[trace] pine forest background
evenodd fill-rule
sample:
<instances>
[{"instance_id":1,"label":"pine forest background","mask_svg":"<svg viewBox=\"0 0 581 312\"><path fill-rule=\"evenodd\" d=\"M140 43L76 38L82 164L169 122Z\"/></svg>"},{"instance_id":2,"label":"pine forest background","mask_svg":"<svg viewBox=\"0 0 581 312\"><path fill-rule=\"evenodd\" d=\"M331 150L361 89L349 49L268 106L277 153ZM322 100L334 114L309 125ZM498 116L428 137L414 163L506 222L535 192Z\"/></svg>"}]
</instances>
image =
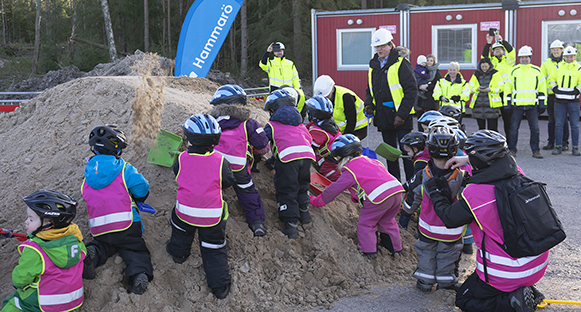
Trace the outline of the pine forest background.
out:
<instances>
[{"instance_id":1,"label":"pine forest background","mask_svg":"<svg viewBox=\"0 0 581 312\"><path fill-rule=\"evenodd\" d=\"M91 71L98 63L106 63L117 57L133 53L137 50L156 53L167 58L175 58L180 31L184 19L194 0L0 0L2 15L2 40L0 50L0 80L10 80L10 84L68 66L73 65L84 71ZM213 65L213 69L227 72L254 85L265 85L265 75L258 67L258 61L272 41L282 41L286 46L286 56L294 61L304 82L311 78L311 9L331 11L354 9L392 8L403 2L418 6L473 3L478 2L500 2L500 0L438 0L434 1L418 0L410 1L384 0L247 0L241 9Z\"/></svg>"}]
</instances>

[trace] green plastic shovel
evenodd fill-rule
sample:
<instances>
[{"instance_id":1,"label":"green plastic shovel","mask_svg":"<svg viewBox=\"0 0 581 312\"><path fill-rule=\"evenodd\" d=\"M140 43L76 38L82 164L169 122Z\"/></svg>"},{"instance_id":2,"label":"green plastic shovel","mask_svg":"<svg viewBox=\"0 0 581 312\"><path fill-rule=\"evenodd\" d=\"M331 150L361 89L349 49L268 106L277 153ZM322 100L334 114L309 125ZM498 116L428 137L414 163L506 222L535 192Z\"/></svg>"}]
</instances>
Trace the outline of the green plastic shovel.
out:
<instances>
[{"instance_id":1,"label":"green plastic shovel","mask_svg":"<svg viewBox=\"0 0 581 312\"><path fill-rule=\"evenodd\" d=\"M385 158L389 161L396 161L397 159L406 157L407 156L402 156L402 151L384 142L383 142L379 144L379 146L375 149L376 154L381 156Z\"/></svg>"},{"instance_id":2,"label":"green plastic shovel","mask_svg":"<svg viewBox=\"0 0 581 312\"><path fill-rule=\"evenodd\" d=\"M170 132L160 129L160 132L157 134L157 138L149 152L147 160L148 163L154 164L167 167L172 167L175 161L176 157L179 152L179 148L182 143L182 138L179 136Z\"/></svg>"}]
</instances>

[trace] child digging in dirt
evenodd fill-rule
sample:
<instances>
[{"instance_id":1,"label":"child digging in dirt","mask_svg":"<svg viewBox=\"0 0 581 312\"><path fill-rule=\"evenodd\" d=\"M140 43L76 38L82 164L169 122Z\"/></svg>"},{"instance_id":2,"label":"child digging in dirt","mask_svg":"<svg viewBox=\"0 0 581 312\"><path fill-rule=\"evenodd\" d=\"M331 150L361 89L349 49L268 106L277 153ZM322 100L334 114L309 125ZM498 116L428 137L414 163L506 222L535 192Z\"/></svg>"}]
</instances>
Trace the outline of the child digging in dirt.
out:
<instances>
[{"instance_id":1,"label":"child digging in dirt","mask_svg":"<svg viewBox=\"0 0 581 312\"><path fill-rule=\"evenodd\" d=\"M390 174L381 162L361 155L362 149L360 140L352 134L346 134L336 138L332 145L332 156L337 157L339 161L339 169L342 173L336 182L331 183L318 197L311 196L310 203L315 207L321 207L329 203L345 189L349 189L352 195L352 201L362 206L357 227L358 247L368 258L373 259L377 257L377 232L379 231L380 240L379 244L389 250L394 257L398 257L402 249L402 244L398 225L394 218L398 212L401 204L404 189L397 179Z\"/></svg>"},{"instance_id":2,"label":"child digging in dirt","mask_svg":"<svg viewBox=\"0 0 581 312\"><path fill-rule=\"evenodd\" d=\"M431 129L426 143L431 157L423 171L417 172L412 181L404 207L407 213L411 214L421 207L418 224L419 232L419 238L414 245L418 259L417 268L413 274L417 281L417 288L425 292L430 291L435 283L439 284L436 289L454 289L458 280L458 266L460 259L462 247L462 236L465 230L464 226L456 228L447 228L435 213L432 203L427 193L423 190L425 182L431 178L445 179L450 187L451 194L447 194L452 203L456 201L456 196L461 187L465 172L459 169L445 169L445 165L448 160L457 154L460 142L455 132L447 127L438 126Z\"/></svg>"},{"instance_id":3,"label":"child digging in dirt","mask_svg":"<svg viewBox=\"0 0 581 312\"><path fill-rule=\"evenodd\" d=\"M246 93L239 85L223 85L216 91L210 103L216 106L208 113L217 119L222 131L220 142L214 149L225 157L230 163L236 182L233 186L238 198L239 202L243 209L250 228L256 238L267 234L264 226L265 214L261 197L256 189L251 177L250 171L253 161L253 155L250 151L252 146L259 158L269 150L269 141L263 129L257 121L250 118L250 109L245 107L247 100Z\"/></svg>"},{"instance_id":4,"label":"child digging in dirt","mask_svg":"<svg viewBox=\"0 0 581 312\"><path fill-rule=\"evenodd\" d=\"M275 173L274 178L275 192L280 220L284 223L283 233L291 239L298 238L297 222L300 220L303 225L309 224L312 220L308 210L309 198L308 191L310 183L310 173L311 161L315 161L315 156L311 146L312 140L307 129L302 123L302 117L294 104L295 100L287 91L280 89L272 92L266 99L264 109L272 114L270 120L264 127L266 134L270 141L275 161L274 165Z\"/></svg>"},{"instance_id":5,"label":"child digging in dirt","mask_svg":"<svg viewBox=\"0 0 581 312\"><path fill-rule=\"evenodd\" d=\"M126 264L125 273L128 283L132 288L131 292L140 295L144 293L148 284L153 278L153 271L150 253L142 236L142 222L136 203L145 201L149 194L149 182L130 164L125 161L121 156L123 149L127 147L127 140L124 132L114 125L96 126L89 135L89 144L95 156L91 157L85 168L82 189L82 195L86 202L90 229L93 239L87 246L87 256L84 262L83 279L95 279L95 268L103 264L117 251Z\"/></svg>"},{"instance_id":6,"label":"child digging in dirt","mask_svg":"<svg viewBox=\"0 0 581 312\"><path fill-rule=\"evenodd\" d=\"M77 202L68 196L52 190L40 190L22 199L27 205L27 218L25 222L28 240L19 246L18 250L21 255L17 265L12 272L12 284L17 290L3 301L2 311L6 312L17 311L69 311L79 308L83 302L83 283L82 279L83 261L86 255L86 250L81 232L76 224L72 223L76 213Z\"/></svg>"},{"instance_id":7,"label":"child digging in dirt","mask_svg":"<svg viewBox=\"0 0 581 312\"><path fill-rule=\"evenodd\" d=\"M333 105L329 99L323 96L315 96L306 101L310 123L306 126L312 139L312 145L315 152L319 172L328 179L335 182L341 174L337 168L337 164L333 158L329 157L331 153L331 146L335 138L341 135L337 125L333 118Z\"/></svg>"},{"instance_id":8,"label":"child digging in dirt","mask_svg":"<svg viewBox=\"0 0 581 312\"><path fill-rule=\"evenodd\" d=\"M229 162L223 155L214 151L214 147L220 142L221 130L215 118L206 114L194 114L181 126L188 140L188 151L180 154L174 168L178 185L176 206L172 212L171 220L172 230L171 237L166 246L166 250L172 257L174 262L178 264L184 263L189 256L196 231L198 231L198 236L203 264L208 286L216 298L223 299L229 294L231 277L229 273L225 231L228 214L228 206L224 200L222 191L235 183L235 179Z\"/></svg>"}]
</instances>

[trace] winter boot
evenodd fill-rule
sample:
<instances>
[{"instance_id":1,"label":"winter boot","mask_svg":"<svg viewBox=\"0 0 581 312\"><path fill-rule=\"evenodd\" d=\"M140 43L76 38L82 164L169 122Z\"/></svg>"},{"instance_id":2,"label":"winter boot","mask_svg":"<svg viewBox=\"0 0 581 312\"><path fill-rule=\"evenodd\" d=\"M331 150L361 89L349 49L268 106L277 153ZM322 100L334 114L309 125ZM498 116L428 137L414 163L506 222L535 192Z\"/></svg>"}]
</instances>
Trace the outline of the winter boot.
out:
<instances>
[{"instance_id":1,"label":"winter boot","mask_svg":"<svg viewBox=\"0 0 581 312\"><path fill-rule=\"evenodd\" d=\"M560 155L562 152L562 147L558 146L553 150L552 155Z\"/></svg>"},{"instance_id":2,"label":"winter boot","mask_svg":"<svg viewBox=\"0 0 581 312\"><path fill-rule=\"evenodd\" d=\"M362 253L370 260L373 260L377 258L377 252L365 253L366 252Z\"/></svg>"},{"instance_id":3,"label":"winter boot","mask_svg":"<svg viewBox=\"0 0 581 312\"><path fill-rule=\"evenodd\" d=\"M470 242L470 244L464 244L463 247L462 252L465 254L469 254L469 255L473 254L473 246Z\"/></svg>"},{"instance_id":4,"label":"winter boot","mask_svg":"<svg viewBox=\"0 0 581 312\"><path fill-rule=\"evenodd\" d=\"M581 156L581 152L580 154L578 147L573 147L572 150L572 155L575 156Z\"/></svg>"},{"instance_id":5,"label":"winter boot","mask_svg":"<svg viewBox=\"0 0 581 312\"><path fill-rule=\"evenodd\" d=\"M275 160L274 157L271 157L265 161L265 167L269 169L270 170L274 170L274 164Z\"/></svg>"},{"instance_id":6,"label":"winter boot","mask_svg":"<svg viewBox=\"0 0 581 312\"><path fill-rule=\"evenodd\" d=\"M84 260L82 278L90 280L94 279L96 274L95 271L96 264L95 263L97 259L97 250L96 246L91 245L86 247L87 252L86 256Z\"/></svg>"},{"instance_id":7,"label":"winter boot","mask_svg":"<svg viewBox=\"0 0 581 312\"><path fill-rule=\"evenodd\" d=\"M303 208L305 209L299 209L300 213L300 219L299 217L300 222L304 225L311 223L312 220L310 214L308 210L308 207Z\"/></svg>"},{"instance_id":8,"label":"winter boot","mask_svg":"<svg viewBox=\"0 0 581 312\"><path fill-rule=\"evenodd\" d=\"M285 222L285 228L282 232L290 239L294 239L298 238L297 222Z\"/></svg>"},{"instance_id":9,"label":"winter boot","mask_svg":"<svg viewBox=\"0 0 581 312\"><path fill-rule=\"evenodd\" d=\"M554 149L554 145L552 144L547 144L546 146L542 147L542 150L550 150Z\"/></svg>"},{"instance_id":10,"label":"winter boot","mask_svg":"<svg viewBox=\"0 0 581 312\"><path fill-rule=\"evenodd\" d=\"M131 292L135 294L140 295L144 294L145 291L147 287L149 280L146 274L144 273L138 273L133 279L133 287Z\"/></svg>"},{"instance_id":11,"label":"winter boot","mask_svg":"<svg viewBox=\"0 0 581 312\"><path fill-rule=\"evenodd\" d=\"M185 262L187 260L188 256L185 256L181 257L175 256L170 252L169 247L169 240L167 244L166 242L166 250L169 255L172 256L172 260L177 264L181 264Z\"/></svg>"},{"instance_id":12,"label":"winter boot","mask_svg":"<svg viewBox=\"0 0 581 312\"><path fill-rule=\"evenodd\" d=\"M212 289L212 292L217 299L224 299L229 293L230 287L230 283L229 283L224 286L219 287L215 288Z\"/></svg>"},{"instance_id":13,"label":"winter boot","mask_svg":"<svg viewBox=\"0 0 581 312\"><path fill-rule=\"evenodd\" d=\"M509 301L512 308L517 312L532 312L536 310L536 306L535 301L533 290L529 287L523 286L514 291L509 294Z\"/></svg>"},{"instance_id":14,"label":"winter boot","mask_svg":"<svg viewBox=\"0 0 581 312\"><path fill-rule=\"evenodd\" d=\"M266 235L266 233L263 222L265 222L262 220L257 220L249 224L249 226L253 233L255 237L261 237Z\"/></svg>"},{"instance_id":15,"label":"winter boot","mask_svg":"<svg viewBox=\"0 0 581 312\"><path fill-rule=\"evenodd\" d=\"M419 280L417 280L416 287L417 288L421 291L424 292L428 292L432 290L433 285L431 284L427 284Z\"/></svg>"},{"instance_id":16,"label":"winter boot","mask_svg":"<svg viewBox=\"0 0 581 312\"><path fill-rule=\"evenodd\" d=\"M545 297L534 285L529 287L532 289L534 296L535 300L534 298L535 305L537 305L541 303L545 300Z\"/></svg>"}]
</instances>

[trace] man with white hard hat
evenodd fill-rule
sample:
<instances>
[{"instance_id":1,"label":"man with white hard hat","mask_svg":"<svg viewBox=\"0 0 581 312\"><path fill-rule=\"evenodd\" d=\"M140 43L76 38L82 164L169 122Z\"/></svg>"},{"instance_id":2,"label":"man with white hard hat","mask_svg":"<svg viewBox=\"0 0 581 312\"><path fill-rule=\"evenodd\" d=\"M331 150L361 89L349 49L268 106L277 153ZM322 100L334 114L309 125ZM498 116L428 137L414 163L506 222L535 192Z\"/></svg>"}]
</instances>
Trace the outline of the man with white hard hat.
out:
<instances>
[{"instance_id":1,"label":"man with white hard hat","mask_svg":"<svg viewBox=\"0 0 581 312\"><path fill-rule=\"evenodd\" d=\"M541 70L546 79L563 63L563 55L564 43L558 39L555 39L550 45L551 53L549 57L541 66ZM555 96L550 86L548 86L547 104L548 122L548 144L541 149L546 150L553 150L555 141L555 116L554 112ZM568 148L569 131L567 123L564 123L563 134L563 145L561 146L563 150L567 150Z\"/></svg>"},{"instance_id":2,"label":"man with white hard hat","mask_svg":"<svg viewBox=\"0 0 581 312\"><path fill-rule=\"evenodd\" d=\"M362 140L367 136L367 130L368 120L365 116L364 111L364 103L352 90L336 85L333 79L327 75L321 75L315 81L313 89L313 94L327 97L333 104L333 117L342 134L353 134Z\"/></svg>"},{"instance_id":3,"label":"man with white hard hat","mask_svg":"<svg viewBox=\"0 0 581 312\"><path fill-rule=\"evenodd\" d=\"M375 47L376 53L369 63L368 82L366 93L365 110L368 115L374 115L374 124L382 134L384 142L396 148L401 139L414 128L411 113L413 113L413 106L417 98L417 84L411 64L406 57L410 54L406 47L396 47L392 41L394 36L386 29L378 29L372 36L371 46ZM387 162L389 172L400 181L406 181L401 175L398 160ZM406 179L413 177L413 165L410 159L404 157L403 161ZM401 144L399 146L404 155L408 155Z\"/></svg>"},{"instance_id":4,"label":"man with white hard hat","mask_svg":"<svg viewBox=\"0 0 581 312\"><path fill-rule=\"evenodd\" d=\"M544 112L546 108L545 102L547 89L545 77L538 66L531 64L532 50L530 46L525 45L519 49L518 54L520 64L514 67L504 85L505 105L509 105L512 110L511 126L509 132L510 138L508 146L513 156L516 156L517 150L518 132L523 115L527 118L530 130L530 147L532 151L532 157L537 158L543 158L539 146L539 132L538 115Z\"/></svg>"}]
</instances>

